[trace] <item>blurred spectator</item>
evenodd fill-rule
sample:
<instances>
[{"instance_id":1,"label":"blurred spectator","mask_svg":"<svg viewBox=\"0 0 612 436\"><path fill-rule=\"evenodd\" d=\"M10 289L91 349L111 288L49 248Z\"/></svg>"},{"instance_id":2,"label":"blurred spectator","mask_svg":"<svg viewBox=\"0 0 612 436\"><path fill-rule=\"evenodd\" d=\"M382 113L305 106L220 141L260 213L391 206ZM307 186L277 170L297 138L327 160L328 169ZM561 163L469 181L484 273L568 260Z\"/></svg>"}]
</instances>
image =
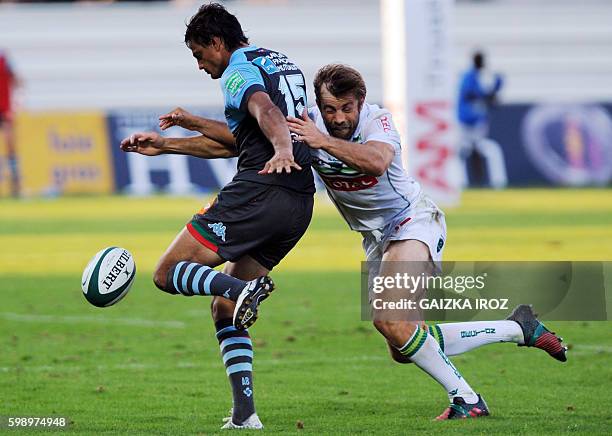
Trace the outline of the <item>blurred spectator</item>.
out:
<instances>
[{"instance_id":1,"label":"blurred spectator","mask_svg":"<svg viewBox=\"0 0 612 436\"><path fill-rule=\"evenodd\" d=\"M18 197L20 193L20 179L19 175L13 121L13 106L12 95L19 82L14 70L10 66L6 53L0 50L0 132L5 144L6 150L6 161L8 165L1 165L5 167L8 166L10 177L10 185L11 193L14 197Z\"/></svg>"},{"instance_id":2,"label":"blurred spectator","mask_svg":"<svg viewBox=\"0 0 612 436\"><path fill-rule=\"evenodd\" d=\"M481 52L475 52L472 59L473 66L463 74L460 85L457 112L458 119L461 130L460 137L460 155L464 162L465 175L463 184L468 185L468 176L467 167L469 158L476 152L484 161L490 186L496 189L504 188L507 184L507 176L504 158L500 145L488 137L488 116L489 110L496 102L497 95L503 86L502 75L494 74L491 80L486 80L485 67L485 55Z\"/></svg>"}]
</instances>

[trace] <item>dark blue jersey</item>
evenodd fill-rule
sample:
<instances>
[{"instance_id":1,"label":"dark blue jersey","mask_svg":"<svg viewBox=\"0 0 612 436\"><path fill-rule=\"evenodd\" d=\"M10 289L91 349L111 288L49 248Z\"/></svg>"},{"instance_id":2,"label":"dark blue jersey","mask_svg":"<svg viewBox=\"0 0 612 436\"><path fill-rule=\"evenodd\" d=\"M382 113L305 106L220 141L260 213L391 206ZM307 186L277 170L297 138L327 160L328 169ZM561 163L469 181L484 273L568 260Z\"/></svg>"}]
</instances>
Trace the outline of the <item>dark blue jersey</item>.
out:
<instances>
[{"instance_id":1,"label":"dark blue jersey","mask_svg":"<svg viewBox=\"0 0 612 436\"><path fill-rule=\"evenodd\" d=\"M259 175L265 164L274 154L274 148L261 130L256 119L249 114L247 106L248 98L254 93L260 91L266 92L272 101L285 116L289 115L299 117L307 106L305 80L301 70L283 54L254 46L247 46L239 49L232 53L229 64L221 78L221 85L225 101L225 114L228 125L235 138L238 152L238 171L233 180L245 180L259 183L282 186L304 193L314 193L314 184L310 164L311 160L309 148L305 143L293 140L293 152L295 161L303 168L300 172L294 169L290 173Z\"/></svg>"}]
</instances>

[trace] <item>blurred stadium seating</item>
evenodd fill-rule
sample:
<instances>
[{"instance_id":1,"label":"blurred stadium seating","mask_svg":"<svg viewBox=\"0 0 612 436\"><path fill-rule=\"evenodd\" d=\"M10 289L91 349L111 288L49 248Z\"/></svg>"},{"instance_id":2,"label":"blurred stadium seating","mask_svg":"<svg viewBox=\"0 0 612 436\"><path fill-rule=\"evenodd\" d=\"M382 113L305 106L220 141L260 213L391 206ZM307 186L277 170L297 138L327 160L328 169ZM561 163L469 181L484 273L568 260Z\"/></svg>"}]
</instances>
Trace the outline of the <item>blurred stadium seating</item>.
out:
<instances>
[{"instance_id":1,"label":"blurred stadium seating","mask_svg":"<svg viewBox=\"0 0 612 436\"><path fill-rule=\"evenodd\" d=\"M132 2L107 4L0 4L0 42L10 51L16 67L25 79L24 109L163 107L176 104L196 106L216 106L222 104L216 82L202 79L182 42L185 20L193 14L199 3L161 3L141 4ZM498 0L498 1L458 2L456 9L456 54L453 63L458 74L467 64L468 55L474 47L482 47L490 53L491 66L507 74L509 81L503 97L505 102L568 101L612 101L612 2L602 0L568 1L525 1ZM380 102L382 98L380 55L380 21L377 1L362 2L357 8L352 1L295 0L290 2L231 1L227 4L240 18L253 42L289 53L301 66L307 76L311 78L319 66L334 61L350 63L363 73L368 84L370 100Z\"/></svg>"},{"instance_id":2,"label":"blurred stadium seating","mask_svg":"<svg viewBox=\"0 0 612 436\"><path fill-rule=\"evenodd\" d=\"M13 64L25 84L18 95L17 137L26 194L124 191L132 175L125 157L114 155L95 168L91 162L100 162L100 150L67 163L57 152L57 143L64 150L92 143L94 148L115 148L118 138L130 129L153 129L157 115L177 105L220 117L222 104L219 84L200 73L183 42L184 24L201 3L196 1L166 2L0 3L0 45L9 51ZM502 145L511 186L556 185L608 185L612 176L612 2L604 0L571 1L521 0L458 1L455 8L453 69L457 78L468 65L469 55L476 47L488 52L491 70L503 72L507 81L501 97L502 106L492 114L491 136ZM383 103L379 1L361 2L358 6L351 0L324 1L318 0L262 1L233 0L225 3L239 17L252 42L288 53L302 68L308 80L321 65L331 62L347 62L361 71L367 81L370 102ZM528 121L541 104L550 104L562 108L550 119L527 128ZM210 171L197 164L205 180L190 180L203 189L218 187L220 170ZM536 148L545 148L549 156L558 154L562 157L554 169L538 166L545 160ZM0 195L6 180L0 161ZM526 136L537 139L535 144L527 145ZM478 173L478 169L470 168L470 180ZM42 168L40 161L56 162ZM157 168L167 168L163 158ZM52 174L44 181L39 174ZM310 103L314 96L309 86ZM552 124L554 132L545 129Z\"/></svg>"}]
</instances>

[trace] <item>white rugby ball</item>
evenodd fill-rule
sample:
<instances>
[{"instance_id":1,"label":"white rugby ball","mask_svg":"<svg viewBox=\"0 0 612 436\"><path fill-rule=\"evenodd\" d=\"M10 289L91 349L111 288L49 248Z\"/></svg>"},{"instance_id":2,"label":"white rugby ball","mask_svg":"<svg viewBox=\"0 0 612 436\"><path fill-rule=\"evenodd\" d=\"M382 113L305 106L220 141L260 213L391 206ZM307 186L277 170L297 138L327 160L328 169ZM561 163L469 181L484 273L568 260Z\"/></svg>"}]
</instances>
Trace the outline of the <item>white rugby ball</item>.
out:
<instances>
[{"instance_id":1,"label":"white rugby ball","mask_svg":"<svg viewBox=\"0 0 612 436\"><path fill-rule=\"evenodd\" d=\"M90 261L83 272L81 284L85 298L93 305L99 307L105 307L113 305L122 299L128 292L134 280L136 270L134 260L132 255L128 250L118 247L107 247L97 253Z\"/></svg>"}]
</instances>

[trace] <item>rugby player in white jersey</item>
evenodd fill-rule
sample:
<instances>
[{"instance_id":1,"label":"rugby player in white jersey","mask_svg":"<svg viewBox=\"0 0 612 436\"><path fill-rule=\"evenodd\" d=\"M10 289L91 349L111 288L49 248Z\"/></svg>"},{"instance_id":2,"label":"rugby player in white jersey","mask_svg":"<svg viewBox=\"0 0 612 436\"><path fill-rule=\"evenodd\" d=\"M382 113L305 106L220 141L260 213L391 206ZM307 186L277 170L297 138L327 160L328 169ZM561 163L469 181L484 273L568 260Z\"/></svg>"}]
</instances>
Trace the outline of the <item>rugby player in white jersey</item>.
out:
<instances>
[{"instance_id":1,"label":"rugby player in white jersey","mask_svg":"<svg viewBox=\"0 0 612 436\"><path fill-rule=\"evenodd\" d=\"M402 166L400 138L388 110L365 102L366 86L358 71L345 65L331 64L320 69L316 74L314 85L317 106L304 113L302 118L288 117L290 131L312 148L313 165L325 183L329 196L351 229L363 234L363 246L369 266L370 281L374 275L392 277L400 270L419 274L418 269L441 261L446 238L446 226L443 212L422 191L420 185L406 174ZM389 315L389 311L373 312L375 328L386 338L393 359L401 363L413 362L441 384L447 391L451 404L437 419L452 419L485 416L490 413L482 397L474 391L446 356L456 355L486 344L508 342L545 349L555 359L566 361L565 350L558 338L538 321L528 305L521 305L505 320L439 324L428 327L418 319L399 319ZM478 331L476 335L463 338L462 331Z\"/></svg>"},{"instance_id":2,"label":"rugby player in white jersey","mask_svg":"<svg viewBox=\"0 0 612 436\"><path fill-rule=\"evenodd\" d=\"M420 184L406 175L401 163L400 137L387 110L365 102L366 88L361 75L354 69L344 65L328 65L319 70L314 82L317 105L301 118L288 117L289 129L312 148L313 166L325 182L330 197L349 226L363 235L363 246L370 265L381 265L380 270L370 271L370 276L394 275L393 265L440 263L446 239L446 227L443 213L421 190ZM505 320L438 324L427 327L421 320L397 320L374 316L374 325L387 341L392 358L399 363L415 363L446 389L451 405L439 416L440 420L485 416L490 413L483 399L471 388L446 356L460 354L486 344L509 342L543 349L556 359L566 361L565 350L558 338L538 321L529 306L521 305ZM180 108L164 116L160 126L164 129L174 124L198 132L221 143L230 143L234 140L225 123L196 116ZM460 334L466 331L476 331L480 333L469 337Z\"/></svg>"}]
</instances>

